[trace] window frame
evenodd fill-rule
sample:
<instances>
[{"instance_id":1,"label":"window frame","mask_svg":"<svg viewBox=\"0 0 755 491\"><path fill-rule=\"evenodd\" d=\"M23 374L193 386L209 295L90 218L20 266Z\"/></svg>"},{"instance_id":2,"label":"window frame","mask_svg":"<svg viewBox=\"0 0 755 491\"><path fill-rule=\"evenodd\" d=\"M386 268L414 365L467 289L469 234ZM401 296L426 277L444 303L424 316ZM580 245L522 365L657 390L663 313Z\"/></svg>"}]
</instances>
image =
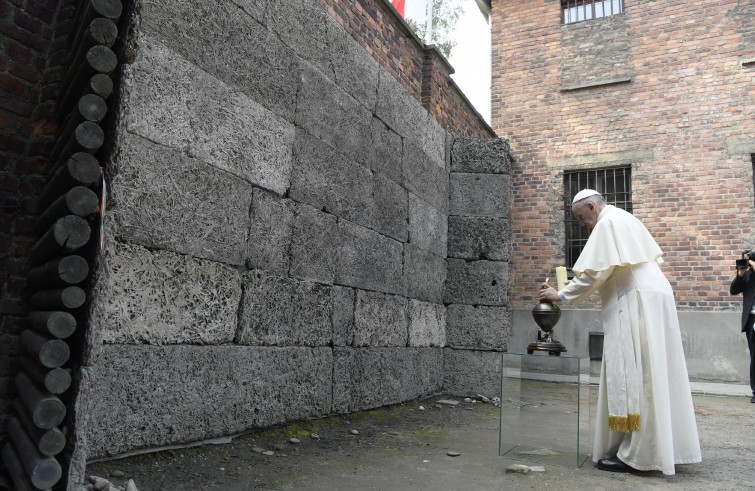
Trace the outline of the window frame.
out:
<instances>
[{"instance_id":1,"label":"window frame","mask_svg":"<svg viewBox=\"0 0 755 491\"><path fill-rule=\"evenodd\" d=\"M561 21L563 25L567 25L585 21L614 16L624 12L624 0L561 0ZM606 6L610 6L610 13L606 12ZM572 21L572 15L575 17Z\"/></svg>"},{"instance_id":2,"label":"window frame","mask_svg":"<svg viewBox=\"0 0 755 491\"><path fill-rule=\"evenodd\" d=\"M632 192L632 165L621 165L583 169L563 170L564 238L564 254L566 266L570 271L588 240L590 232L587 228L580 225L573 215L571 208L573 198L581 190L586 188L595 189L603 195L608 203L632 213L633 209Z\"/></svg>"}]
</instances>

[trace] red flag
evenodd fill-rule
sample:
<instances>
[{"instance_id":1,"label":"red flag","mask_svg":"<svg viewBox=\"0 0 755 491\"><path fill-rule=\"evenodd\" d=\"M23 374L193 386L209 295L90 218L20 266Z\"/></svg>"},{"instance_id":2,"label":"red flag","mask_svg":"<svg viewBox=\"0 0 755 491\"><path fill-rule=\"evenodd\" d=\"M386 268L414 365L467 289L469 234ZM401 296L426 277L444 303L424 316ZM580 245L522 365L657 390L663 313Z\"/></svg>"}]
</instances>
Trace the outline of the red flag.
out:
<instances>
[{"instance_id":1,"label":"red flag","mask_svg":"<svg viewBox=\"0 0 755 491\"><path fill-rule=\"evenodd\" d=\"M392 4L394 8L398 11L401 16L404 17L405 13L405 0L392 0Z\"/></svg>"}]
</instances>

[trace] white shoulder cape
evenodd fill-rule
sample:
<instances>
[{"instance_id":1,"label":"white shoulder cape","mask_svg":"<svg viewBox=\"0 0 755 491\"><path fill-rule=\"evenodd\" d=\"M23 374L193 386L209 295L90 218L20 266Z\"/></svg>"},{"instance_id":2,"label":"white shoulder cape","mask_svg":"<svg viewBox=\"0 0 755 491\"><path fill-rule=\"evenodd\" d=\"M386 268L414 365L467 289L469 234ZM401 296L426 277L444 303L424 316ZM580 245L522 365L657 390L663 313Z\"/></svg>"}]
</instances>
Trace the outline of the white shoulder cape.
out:
<instances>
[{"instance_id":1,"label":"white shoulder cape","mask_svg":"<svg viewBox=\"0 0 755 491\"><path fill-rule=\"evenodd\" d=\"M630 213L611 205L607 205L601 212L596 225L572 270L576 273L591 271L595 272L602 271L614 266L623 266L655 261L659 263L663 262L662 251L644 225Z\"/></svg>"}]
</instances>

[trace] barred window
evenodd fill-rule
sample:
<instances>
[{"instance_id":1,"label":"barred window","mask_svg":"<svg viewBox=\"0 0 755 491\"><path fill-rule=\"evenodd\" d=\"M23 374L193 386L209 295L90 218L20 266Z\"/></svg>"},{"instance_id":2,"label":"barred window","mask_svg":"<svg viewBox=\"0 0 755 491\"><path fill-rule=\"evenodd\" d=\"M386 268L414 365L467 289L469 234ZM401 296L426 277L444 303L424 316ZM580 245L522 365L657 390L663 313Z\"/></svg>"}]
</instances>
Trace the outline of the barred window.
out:
<instances>
[{"instance_id":1,"label":"barred window","mask_svg":"<svg viewBox=\"0 0 755 491\"><path fill-rule=\"evenodd\" d=\"M623 12L623 0L561 0L562 16L563 23L566 24L615 15Z\"/></svg>"},{"instance_id":2,"label":"barred window","mask_svg":"<svg viewBox=\"0 0 755 491\"><path fill-rule=\"evenodd\" d=\"M577 193L585 188L594 189L602 194L608 203L632 213L631 166L626 166L609 168L574 171L564 171L564 180L565 246L565 252L567 267L571 268L578 258L587 241L590 231L585 227L580 225L577 219L573 216L571 208L572 201Z\"/></svg>"}]
</instances>

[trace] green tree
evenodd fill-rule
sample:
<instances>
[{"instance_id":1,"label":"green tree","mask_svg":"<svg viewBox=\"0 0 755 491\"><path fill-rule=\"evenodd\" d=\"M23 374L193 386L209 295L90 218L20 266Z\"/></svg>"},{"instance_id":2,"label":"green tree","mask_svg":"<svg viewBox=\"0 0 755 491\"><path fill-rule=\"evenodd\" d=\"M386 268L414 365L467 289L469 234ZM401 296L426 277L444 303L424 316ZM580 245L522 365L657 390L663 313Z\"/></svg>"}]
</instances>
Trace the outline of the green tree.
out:
<instances>
[{"instance_id":1,"label":"green tree","mask_svg":"<svg viewBox=\"0 0 755 491\"><path fill-rule=\"evenodd\" d=\"M450 58L452 51L456 44L453 35L456 25L463 11L463 7L460 0L433 0L432 44L436 45L446 58ZM415 32L420 39L425 40L426 30L426 23L419 23L412 19L405 19L409 25Z\"/></svg>"}]
</instances>

